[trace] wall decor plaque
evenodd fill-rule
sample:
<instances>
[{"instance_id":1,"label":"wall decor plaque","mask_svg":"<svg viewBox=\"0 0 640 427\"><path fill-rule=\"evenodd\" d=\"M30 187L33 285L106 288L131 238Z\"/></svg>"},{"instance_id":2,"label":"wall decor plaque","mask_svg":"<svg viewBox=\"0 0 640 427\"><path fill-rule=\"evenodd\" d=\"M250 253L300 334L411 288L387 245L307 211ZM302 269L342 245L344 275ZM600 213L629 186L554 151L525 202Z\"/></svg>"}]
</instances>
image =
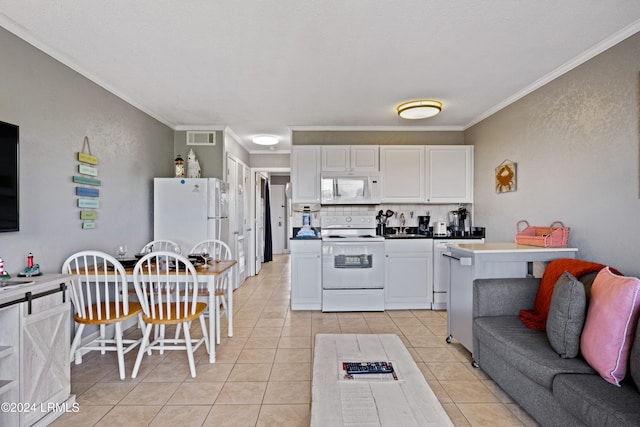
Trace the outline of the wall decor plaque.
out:
<instances>
[{"instance_id":1,"label":"wall decor plaque","mask_svg":"<svg viewBox=\"0 0 640 427\"><path fill-rule=\"evenodd\" d=\"M101 180L97 179L98 173L98 168L94 167L98 162L98 157L92 155L88 136L85 135L81 151L77 153L78 165L77 170L79 175L72 176L72 182L80 185L76 186L76 196L79 196L77 203L78 208L81 208L80 213L81 225L82 229L92 229L96 228L96 220L98 215L96 209L99 209L99 199L100 191L97 187L101 186Z\"/></svg>"},{"instance_id":2,"label":"wall decor plaque","mask_svg":"<svg viewBox=\"0 0 640 427\"><path fill-rule=\"evenodd\" d=\"M78 171L80 174L92 176L97 176L98 174L98 169L94 167L85 165L83 164L79 164L78 167Z\"/></svg>"},{"instance_id":3,"label":"wall decor plaque","mask_svg":"<svg viewBox=\"0 0 640 427\"><path fill-rule=\"evenodd\" d=\"M517 183L517 164L509 160L505 160L495 168L495 177L496 193L500 193L511 192L516 191Z\"/></svg>"},{"instance_id":4,"label":"wall decor plaque","mask_svg":"<svg viewBox=\"0 0 640 427\"><path fill-rule=\"evenodd\" d=\"M85 220L96 220L98 215L97 211L93 210L81 210L80 213L80 219Z\"/></svg>"},{"instance_id":5,"label":"wall decor plaque","mask_svg":"<svg viewBox=\"0 0 640 427\"><path fill-rule=\"evenodd\" d=\"M98 197L99 195L99 189L95 188L87 187L76 187L76 195L84 197Z\"/></svg>"},{"instance_id":6,"label":"wall decor plaque","mask_svg":"<svg viewBox=\"0 0 640 427\"><path fill-rule=\"evenodd\" d=\"M99 208L99 200L93 199L78 199L78 207L81 208L95 208L93 209Z\"/></svg>"}]
</instances>

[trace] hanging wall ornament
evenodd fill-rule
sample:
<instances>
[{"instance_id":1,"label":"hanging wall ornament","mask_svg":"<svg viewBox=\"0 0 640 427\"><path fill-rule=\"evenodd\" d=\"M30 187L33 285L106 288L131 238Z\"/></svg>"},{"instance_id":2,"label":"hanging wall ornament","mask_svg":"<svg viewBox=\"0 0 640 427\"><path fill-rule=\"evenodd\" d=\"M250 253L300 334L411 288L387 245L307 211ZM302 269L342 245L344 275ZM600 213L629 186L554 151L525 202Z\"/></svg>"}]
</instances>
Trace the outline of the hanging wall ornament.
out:
<instances>
[{"instance_id":1,"label":"hanging wall ornament","mask_svg":"<svg viewBox=\"0 0 640 427\"><path fill-rule=\"evenodd\" d=\"M504 160L499 166L495 168L496 193L500 193L511 192L516 191L517 177L517 169L516 171L517 164L509 160Z\"/></svg>"},{"instance_id":2,"label":"hanging wall ornament","mask_svg":"<svg viewBox=\"0 0 640 427\"><path fill-rule=\"evenodd\" d=\"M99 207L99 199L100 191L97 187L101 187L101 180L97 179L98 173L97 164L98 166L98 157L92 155L89 140L85 135L83 142L82 150L78 154L78 175L75 175L71 178L74 183L79 184L76 188L76 194L79 198L77 200L77 205L80 209L80 218L82 221L82 229L96 229L97 211Z\"/></svg>"}]
</instances>

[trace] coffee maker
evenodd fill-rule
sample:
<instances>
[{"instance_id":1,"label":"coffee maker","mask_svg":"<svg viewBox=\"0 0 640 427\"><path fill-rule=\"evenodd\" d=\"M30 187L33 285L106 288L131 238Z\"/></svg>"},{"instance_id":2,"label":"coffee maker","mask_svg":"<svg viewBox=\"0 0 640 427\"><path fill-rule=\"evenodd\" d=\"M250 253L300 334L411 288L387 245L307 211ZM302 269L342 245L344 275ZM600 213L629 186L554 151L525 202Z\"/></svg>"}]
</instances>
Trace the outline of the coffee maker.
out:
<instances>
[{"instance_id":1,"label":"coffee maker","mask_svg":"<svg viewBox=\"0 0 640 427\"><path fill-rule=\"evenodd\" d=\"M471 232L471 221L470 212L464 207L459 207L458 210L450 211L449 214L449 228L453 236L460 236L469 235Z\"/></svg>"},{"instance_id":2,"label":"coffee maker","mask_svg":"<svg viewBox=\"0 0 640 427\"><path fill-rule=\"evenodd\" d=\"M458 211L458 223L459 221L458 227L460 231L463 235L467 235L471 234L471 213L464 207L460 207Z\"/></svg>"},{"instance_id":3,"label":"coffee maker","mask_svg":"<svg viewBox=\"0 0 640 427\"><path fill-rule=\"evenodd\" d=\"M418 216L418 234L422 234L425 235L429 234L429 230L430 216Z\"/></svg>"}]
</instances>

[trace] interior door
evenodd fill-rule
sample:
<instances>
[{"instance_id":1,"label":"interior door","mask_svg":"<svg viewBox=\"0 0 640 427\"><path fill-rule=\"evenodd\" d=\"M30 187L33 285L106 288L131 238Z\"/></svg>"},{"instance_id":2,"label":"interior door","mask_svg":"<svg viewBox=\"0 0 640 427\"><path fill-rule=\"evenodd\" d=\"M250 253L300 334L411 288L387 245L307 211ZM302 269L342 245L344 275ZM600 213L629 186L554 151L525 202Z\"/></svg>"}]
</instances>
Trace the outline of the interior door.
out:
<instances>
[{"instance_id":1,"label":"interior door","mask_svg":"<svg viewBox=\"0 0 640 427\"><path fill-rule=\"evenodd\" d=\"M270 187L270 201L271 215L272 237L272 247L273 254L283 254L285 247L285 233L286 229L285 224L285 215L286 209L285 190L284 185L274 185Z\"/></svg>"},{"instance_id":2,"label":"interior door","mask_svg":"<svg viewBox=\"0 0 640 427\"><path fill-rule=\"evenodd\" d=\"M244 240L243 246L244 246L245 262L244 273L245 278L251 275L250 268L250 261L249 263L250 255L251 237L253 228L250 222L250 200L251 196L250 185L251 182L250 177L250 169L244 164L241 165L242 173L242 185L243 189L242 194L243 194L242 199L243 206L242 211L242 217Z\"/></svg>"},{"instance_id":3,"label":"interior door","mask_svg":"<svg viewBox=\"0 0 640 427\"><path fill-rule=\"evenodd\" d=\"M265 180L258 172L255 177L255 231L256 229L255 238L255 275L259 274L263 262L264 250L264 214L265 210L264 199L264 192Z\"/></svg>"},{"instance_id":4,"label":"interior door","mask_svg":"<svg viewBox=\"0 0 640 427\"><path fill-rule=\"evenodd\" d=\"M238 193L237 170L237 162L232 156L227 156L227 177L226 179L229 184L229 192L228 196L229 204L229 239L228 243L232 252L234 259L238 260L237 244L237 240L240 230L240 224L238 224L238 214L237 203ZM237 283L241 283L239 280Z\"/></svg>"}]
</instances>

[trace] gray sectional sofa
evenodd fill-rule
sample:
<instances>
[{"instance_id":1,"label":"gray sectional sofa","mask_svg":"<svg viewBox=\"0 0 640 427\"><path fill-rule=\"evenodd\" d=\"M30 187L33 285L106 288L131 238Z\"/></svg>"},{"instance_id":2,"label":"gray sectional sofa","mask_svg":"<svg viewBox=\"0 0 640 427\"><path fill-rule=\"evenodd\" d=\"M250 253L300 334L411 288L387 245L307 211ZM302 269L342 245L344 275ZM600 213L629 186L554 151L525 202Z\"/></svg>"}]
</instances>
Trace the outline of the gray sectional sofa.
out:
<instances>
[{"instance_id":1,"label":"gray sectional sofa","mask_svg":"<svg viewBox=\"0 0 640 427\"><path fill-rule=\"evenodd\" d=\"M551 346L546 333L525 327L518 317L519 311L533 309L540 280L532 278L512 279L477 279L473 285L473 357L481 369L490 377L542 426L616 426L640 426L640 393L629 370L620 388L602 379L581 356L565 359L561 358ZM630 362L640 365L640 344L640 327L637 327Z\"/></svg>"}]
</instances>

